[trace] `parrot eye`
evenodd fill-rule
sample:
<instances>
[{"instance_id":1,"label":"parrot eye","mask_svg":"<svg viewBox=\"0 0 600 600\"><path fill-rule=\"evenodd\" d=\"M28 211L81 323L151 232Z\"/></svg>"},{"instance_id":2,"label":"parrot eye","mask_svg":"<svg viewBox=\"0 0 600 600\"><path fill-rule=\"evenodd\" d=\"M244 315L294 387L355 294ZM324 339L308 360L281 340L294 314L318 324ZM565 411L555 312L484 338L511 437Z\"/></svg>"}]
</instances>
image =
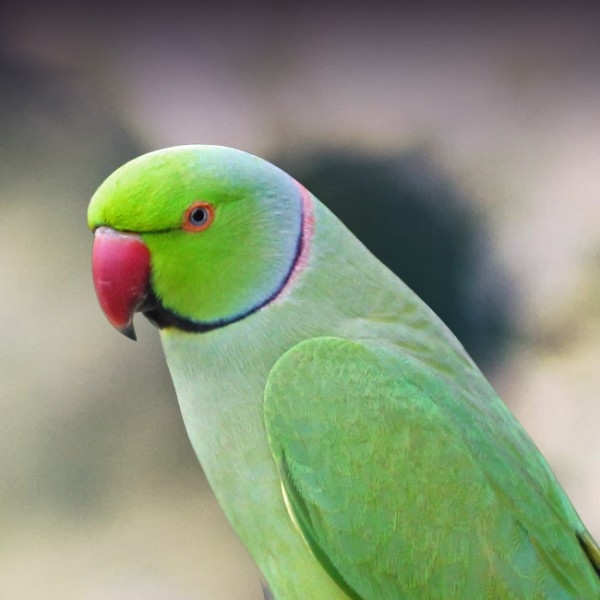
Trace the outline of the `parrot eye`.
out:
<instances>
[{"instance_id":1,"label":"parrot eye","mask_svg":"<svg viewBox=\"0 0 600 600\"><path fill-rule=\"evenodd\" d=\"M214 216L214 210L213 206L205 202L195 202L187 209L184 216L183 229L189 231L201 231L207 229L212 223Z\"/></svg>"}]
</instances>

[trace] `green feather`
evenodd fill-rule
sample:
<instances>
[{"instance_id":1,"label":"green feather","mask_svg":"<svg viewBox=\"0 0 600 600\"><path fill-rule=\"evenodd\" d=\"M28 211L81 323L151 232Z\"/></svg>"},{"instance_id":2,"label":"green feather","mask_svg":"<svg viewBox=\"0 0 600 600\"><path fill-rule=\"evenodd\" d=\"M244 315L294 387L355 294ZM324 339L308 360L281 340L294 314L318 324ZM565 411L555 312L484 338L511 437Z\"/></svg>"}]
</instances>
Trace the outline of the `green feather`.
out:
<instances>
[{"instance_id":1,"label":"green feather","mask_svg":"<svg viewBox=\"0 0 600 600\"><path fill-rule=\"evenodd\" d=\"M422 598L478 598L484 589L489 598L593 598L599 583L578 542L578 521L570 522L545 490L556 485L546 470L525 462L517 449L523 445L522 436L496 436L489 442L490 428L485 424L496 406L504 414L503 406L494 397L468 399L469 391L448 383L434 370L400 351L333 338L318 338L302 342L287 352L275 365L268 379L265 398L265 416L269 438L295 518L309 546L336 580L352 590L355 597L365 599ZM477 419L470 418L472 410L478 411ZM513 432L520 433L515 422Z\"/></svg>"},{"instance_id":2,"label":"green feather","mask_svg":"<svg viewBox=\"0 0 600 600\"><path fill-rule=\"evenodd\" d=\"M600 553L541 454L450 331L422 301L372 255L316 198L302 192L294 179L261 159L235 150L206 146L185 146L147 154L118 169L99 189L89 206L88 225L139 233L150 250L152 291L164 307L184 322L223 325L206 333L192 333L171 325L161 328L161 338L189 437L223 510L259 566L276 600L496 599L600 599ZM182 217L191 203L198 200L213 203L216 219L206 231L192 233L182 230Z\"/></svg>"}]
</instances>

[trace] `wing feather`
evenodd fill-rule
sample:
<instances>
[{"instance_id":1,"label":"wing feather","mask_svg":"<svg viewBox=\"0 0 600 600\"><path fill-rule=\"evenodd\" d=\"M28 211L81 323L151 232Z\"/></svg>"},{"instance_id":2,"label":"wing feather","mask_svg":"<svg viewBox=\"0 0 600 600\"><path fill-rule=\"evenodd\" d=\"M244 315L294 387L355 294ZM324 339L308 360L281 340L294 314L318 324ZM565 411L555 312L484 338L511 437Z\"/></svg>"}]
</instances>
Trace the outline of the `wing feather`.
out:
<instances>
[{"instance_id":1,"label":"wing feather","mask_svg":"<svg viewBox=\"0 0 600 600\"><path fill-rule=\"evenodd\" d=\"M402 597L431 599L466 598L600 598L600 582L578 540L580 523L571 523L572 515L561 510L566 501L557 483L547 481L549 470L523 454L524 434L514 419L505 416L493 422L473 397L424 364L398 351L336 338L314 338L292 348L273 367L265 391L265 420L272 452L279 469L289 509L311 551L349 597L358 600L390 600ZM530 452L538 453L530 441Z\"/></svg>"}]
</instances>

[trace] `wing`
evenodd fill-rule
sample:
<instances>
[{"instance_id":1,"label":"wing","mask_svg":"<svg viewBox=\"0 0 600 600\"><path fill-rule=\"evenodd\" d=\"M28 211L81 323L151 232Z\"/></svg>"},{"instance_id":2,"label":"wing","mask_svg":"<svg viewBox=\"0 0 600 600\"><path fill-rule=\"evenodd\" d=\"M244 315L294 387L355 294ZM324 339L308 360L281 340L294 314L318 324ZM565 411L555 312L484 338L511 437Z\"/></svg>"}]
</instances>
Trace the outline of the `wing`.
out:
<instances>
[{"instance_id":1,"label":"wing","mask_svg":"<svg viewBox=\"0 0 600 600\"><path fill-rule=\"evenodd\" d=\"M555 480L547 481L549 471L522 454L524 434L516 422L505 417L493 421L465 391L415 359L390 349L333 338L314 338L291 348L272 368L265 391L265 420L273 456L278 466L289 512L314 555L350 598L361 600L390 600L402 597L435 599L464 598L600 598L600 582L579 540L585 530L561 509L565 501ZM519 428L512 442L509 427ZM531 452L538 452L530 441Z\"/></svg>"}]
</instances>

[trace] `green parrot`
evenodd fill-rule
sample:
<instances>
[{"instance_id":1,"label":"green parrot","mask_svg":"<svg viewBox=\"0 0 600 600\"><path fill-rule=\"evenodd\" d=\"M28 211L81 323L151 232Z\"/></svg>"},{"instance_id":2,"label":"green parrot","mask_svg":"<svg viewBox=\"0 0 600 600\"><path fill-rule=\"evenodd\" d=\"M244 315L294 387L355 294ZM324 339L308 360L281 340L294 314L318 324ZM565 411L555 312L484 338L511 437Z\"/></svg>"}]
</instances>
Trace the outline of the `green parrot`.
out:
<instances>
[{"instance_id":1,"label":"green parrot","mask_svg":"<svg viewBox=\"0 0 600 600\"><path fill-rule=\"evenodd\" d=\"M115 171L95 192L88 209L89 226L95 233L92 261L93 280L101 307L112 324L134 340L133 314L141 311L158 329L190 440L223 511L261 569L275 600L510 599L600 599L600 551L535 445L445 324L400 280L382 264L317 199L289 175L256 156L225 147L192 145L163 149L138 157Z\"/></svg>"}]
</instances>

